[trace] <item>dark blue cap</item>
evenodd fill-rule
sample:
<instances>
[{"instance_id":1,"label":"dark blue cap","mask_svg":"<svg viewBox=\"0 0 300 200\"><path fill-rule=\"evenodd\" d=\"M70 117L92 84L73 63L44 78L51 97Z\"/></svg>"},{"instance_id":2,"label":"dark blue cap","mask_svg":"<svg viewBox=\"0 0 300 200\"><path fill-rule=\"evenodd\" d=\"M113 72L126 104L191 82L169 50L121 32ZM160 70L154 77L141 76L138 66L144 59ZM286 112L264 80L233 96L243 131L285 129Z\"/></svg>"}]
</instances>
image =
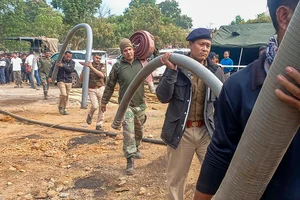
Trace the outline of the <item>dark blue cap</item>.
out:
<instances>
[{"instance_id":1,"label":"dark blue cap","mask_svg":"<svg viewBox=\"0 0 300 200\"><path fill-rule=\"evenodd\" d=\"M205 28L198 28L196 29L195 29L187 36L186 41L194 41L200 39L205 39L212 40L212 34L210 30Z\"/></svg>"}]
</instances>

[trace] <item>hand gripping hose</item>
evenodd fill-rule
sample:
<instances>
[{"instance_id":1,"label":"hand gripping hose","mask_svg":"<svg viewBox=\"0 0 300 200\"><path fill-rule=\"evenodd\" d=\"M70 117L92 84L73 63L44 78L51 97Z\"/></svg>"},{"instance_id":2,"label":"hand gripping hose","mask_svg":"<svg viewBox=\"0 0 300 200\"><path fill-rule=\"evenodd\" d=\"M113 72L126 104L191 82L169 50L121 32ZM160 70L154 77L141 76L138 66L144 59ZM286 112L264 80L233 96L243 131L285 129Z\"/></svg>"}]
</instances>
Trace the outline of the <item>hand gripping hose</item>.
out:
<instances>
[{"instance_id":1,"label":"hand gripping hose","mask_svg":"<svg viewBox=\"0 0 300 200\"><path fill-rule=\"evenodd\" d=\"M284 38L279 47L277 54L264 83L255 105L246 126L228 170L214 199L217 200L257 200L261 198L269 182L273 176L285 153L294 137L299 127L300 121L300 111L279 100L275 94L275 89L279 87L275 77L280 73L293 82L285 72L286 66L291 66L300 71L300 34L300 3L298 5L286 32ZM299 88L299 84L295 83ZM300 148L299 146L294 148ZM284 177L287 179L290 177Z\"/></svg>"}]
</instances>

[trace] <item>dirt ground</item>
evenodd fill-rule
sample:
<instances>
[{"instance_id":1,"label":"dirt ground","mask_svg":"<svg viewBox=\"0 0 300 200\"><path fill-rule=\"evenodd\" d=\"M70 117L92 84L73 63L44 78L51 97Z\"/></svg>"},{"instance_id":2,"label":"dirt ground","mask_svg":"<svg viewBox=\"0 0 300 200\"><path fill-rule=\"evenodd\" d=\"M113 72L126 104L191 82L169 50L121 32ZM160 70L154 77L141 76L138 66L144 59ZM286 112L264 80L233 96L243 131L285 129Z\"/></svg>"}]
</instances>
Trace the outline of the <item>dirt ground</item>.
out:
<instances>
[{"instance_id":1,"label":"dirt ground","mask_svg":"<svg viewBox=\"0 0 300 200\"><path fill-rule=\"evenodd\" d=\"M166 146L147 143L142 144L141 151L143 155L142 159L135 160L135 174L127 177L124 172L126 161L122 152L122 133L111 128L111 124L117 109L118 104L110 103L105 114L104 130L119 134L116 138L98 134L75 132L25 123L0 113L0 200L21 199L61 199L88 200L92 199L123 200L136 200L151 199L155 200L166 199ZM80 108L79 89L73 90L68 110L71 115L63 116L58 113L57 104L59 92L55 87L50 88L50 100L43 100L42 90L32 90L27 85L23 88L14 88L12 84L7 86L0 86L0 109L7 111L22 117L42 122L89 129L95 129L96 116L94 116L92 125L87 125L85 121L88 110ZM167 105L159 104L152 95L147 101L147 108L146 112L148 119L145 126L144 137L159 139L165 112ZM186 199L192 199L193 194L200 167L198 160L194 157L187 182L186 191Z\"/></svg>"}]
</instances>

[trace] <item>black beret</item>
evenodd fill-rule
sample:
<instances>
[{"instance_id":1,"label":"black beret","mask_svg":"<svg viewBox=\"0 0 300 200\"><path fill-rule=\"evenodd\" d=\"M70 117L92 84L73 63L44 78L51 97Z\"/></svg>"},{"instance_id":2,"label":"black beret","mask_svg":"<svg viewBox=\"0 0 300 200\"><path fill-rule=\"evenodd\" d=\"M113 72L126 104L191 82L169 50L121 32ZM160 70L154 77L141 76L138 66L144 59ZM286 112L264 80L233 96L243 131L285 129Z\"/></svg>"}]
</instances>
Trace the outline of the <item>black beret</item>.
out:
<instances>
[{"instance_id":1,"label":"black beret","mask_svg":"<svg viewBox=\"0 0 300 200\"><path fill-rule=\"evenodd\" d=\"M186 41L194 41L200 39L205 39L212 40L212 34L210 30L205 28L198 28L196 29L195 29L187 36Z\"/></svg>"}]
</instances>

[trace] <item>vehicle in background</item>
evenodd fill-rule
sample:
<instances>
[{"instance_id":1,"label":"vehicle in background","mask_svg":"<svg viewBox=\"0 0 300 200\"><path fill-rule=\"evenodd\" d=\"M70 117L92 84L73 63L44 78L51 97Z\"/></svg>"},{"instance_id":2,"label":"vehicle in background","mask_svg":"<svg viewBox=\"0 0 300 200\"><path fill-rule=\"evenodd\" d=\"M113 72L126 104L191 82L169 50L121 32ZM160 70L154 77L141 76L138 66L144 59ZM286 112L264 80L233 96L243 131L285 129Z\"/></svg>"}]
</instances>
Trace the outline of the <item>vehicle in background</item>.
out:
<instances>
[{"instance_id":1,"label":"vehicle in background","mask_svg":"<svg viewBox=\"0 0 300 200\"><path fill-rule=\"evenodd\" d=\"M85 62L86 50L70 50L72 53L72 59L74 60L75 64L75 69L73 73L71 74L72 76L72 87L76 88L77 87L81 87L81 85L79 77L82 72L83 68L83 65L79 63ZM106 68L106 74L108 75L112 67L112 66L108 61L107 55L106 51L98 50L92 50L92 55L96 54L96 53L101 55L102 59L101 58L101 63L105 64ZM51 58L55 61L58 59L59 53L56 53L52 55Z\"/></svg>"}]
</instances>

